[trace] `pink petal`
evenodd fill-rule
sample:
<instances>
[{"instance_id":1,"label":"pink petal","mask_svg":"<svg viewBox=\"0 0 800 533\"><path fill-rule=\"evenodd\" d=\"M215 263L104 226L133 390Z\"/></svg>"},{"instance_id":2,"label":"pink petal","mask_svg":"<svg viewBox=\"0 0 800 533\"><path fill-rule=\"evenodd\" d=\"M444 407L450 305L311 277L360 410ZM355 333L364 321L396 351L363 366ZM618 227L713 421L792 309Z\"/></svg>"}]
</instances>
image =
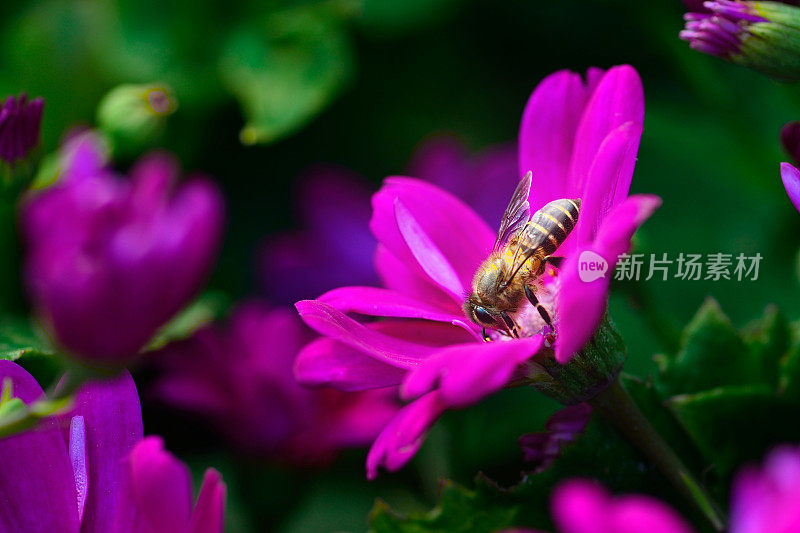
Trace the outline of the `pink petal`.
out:
<instances>
[{"instance_id":1,"label":"pink petal","mask_svg":"<svg viewBox=\"0 0 800 533\"><path fill-rule=\"evenodd\" d=\"M398 228L412 254L425 273L441 288L451 295L458 303L466 298L466 288L462 283L452 266L442 252L425 232L405 205L398 198L395 202L395 214Z\"/></svg>"},{"instance_id":2,"label":"pink petal","mask_svg":"<svg viewBox=\"0 0 800 533\"><path fill-rule=\"evenodd\" d=\"M800 211L800 171L789 163L781 163L780 167L782 180L787 193L790 199L797 210Z\"/></svg>"},{"instance_id":3,"label":"pink petal","mask_svg":"<svg viewBox=\"0 0 800 533\"><path fill-rule=\"evenodd\" d=\"M519 177L523 176L529 171L533 171L534 181L530 197L531 206L534 211L553 199L575 196L574 191L568 187L569 165L572 154L575 134L588 94L579 74L563 70L550 75L539 84L529 99L524 110L519 133Z\"/></svg>"},{"instance_id":4,"label":"pink petal","mask_svg":"<svg viewBox=\"0 0 800 533\"><path fill-rule=\"evenodd\" d=\"M307 325L321 334L332 338L361 351L380 361L398 368L411 368L434 351L433 347L402 340L385 335L371 329L357 322L343 313L326 304L313 300L304 300L296 304L296 308Z\"/></svg>"},{"instance_id":5,"label":"pink petal","mask_svg":"<svg viewBox=\"0 0 800 533\"><path fill-rule=\"evenodd\" d=\"M208 469L205 473L195 508L192 514L189 529L189 533L222 533L224 529L224 516L226 496L226 486L220 473L213 469Z\"/></svg>"},{"instance_id":6,"label":"pink petal","mask_svg":"<svg viewBox=\"0 0 800 533\"><path fill-rule=\"evenodd\" d=\"M391 177L385 180L384 185L373 197L373 214L370 227L380 243L411 270L421 276L428 277L410 249L398 226L394 202L399 199L416 221L423 234L432 242L456 273L463 293L470 285L476 269L489 253L495 237L494 233L474 211L454 196L431 184L410 178ZM455 287L448 281L449 292L455 292ZM443 279L436 279L440 284Z\"/></svg>"},{"instance_id":7,"label":"pink petal","mask_svg":"<svg viewBox=\"0 0 800 533\"><path fill-rule=\"evenodd\" d=\"M586 189L582 194L582 201L577 243L587 243L593 240L603 219L613 207L627 198L635 164L642 128L641 124L627 122L610 133L604 140L600 147L590 170Z\"/></svg>"},{"instance_id":8,"label":"pink petal","mask_svg":"<svg viewBox=\"0 0 800 533\"><path fill-rule=\"evenodd\" d=\"M396 471L403 467L414 456L421 446L428 430L439 416L445 411L446 405L442 400L437 390L418 399L400 410L394 418L384 429L374 442L368 454L366 463L367 477L371 480L377 478L378 468L382 466L390 471Z\"/></svg>"},{"instance_id":9,"label":"pink petal","mask_svg":"<svg viewBox=\"0 0 800 533\"><path fill-rule=\"evenodd\" d=\"M452 299L437 286L433 282L416 264L409 266L401 261L383 245L378 245L374 257L375 268L379 275L385 287L396 292L425 302L437 308L448 311L454 314L461 313L461 306L456 304Z\"/></svg>"},{"instance_id":10,"label":"pink petal","mask_svg":"<svg viewBox=\"0 0 800 533\"><path fill-rule=\"evenodd\" d=\"M608 530L618 533L691 533L692 529L687 524L674 510L664 503L648 496L638 495L621 497L613 506Z\"/></svg>"},{"instance_id":11,"label":"pink petal","mask_svg":"<svg viewBox=\"0 0 800 533\"><path fill-rule=\"evenodd\" d=\"M418 366L407 375L402 384L401 395L405 399L417 397L433 389L437 384L443 399L451 407L463 407L477 402L507 385L518 365L533 356L540 348L543 340L541 335L507 342L473 343L450 346L441 350Z\"/></svg>"},{"instance_id":12,"label":"pink petal","mask_svg":"<svg viewBox=\"0 0 800 533\"><path fill-rule=\"evenodd\" d=\"M564 533L606 533L610 531L607 527L607 517L610 498L602 487L588 480L574 479L563 482L555 488L551 497L551 513L558 530Z\"/></svg>"},{"instance_id":13,"label":"pink petal","mask_svg":"<svg viewBox=\"0 0 800 533\"><path fill-rule=\"evenodd\" d=\"M558 309L557 340L555 346L555 358L564 365L591 337L602 319L607 303L608 286L619 256L629 250L631 239L637 228L656 210L662 201L657 197L649 195L634 195L615 207L602 223L595 241L587 246L580 247L568 256L561 270L559 295L557 303ZM599 254L608 262L608 268L604 276L589 282L582 281L579 276L580 254L587 250Z\"/></svg>"},{"instance_id":14,"label":"pink petal","mask_svg":"<svg viewBox=\"0 0 800 533\"><path fill-rule=\"evenodd\" d=\"M614 130L626 122L644 123L644 96L641 81L635 69L627 64L609 69L601 79L586 105L575 135L575 142L569 172L569 182L573 191L583 191L587 183L589 170L604 139Z\"/></svg>"},{"instance_id":15,"label":"pink petal","mask_svg":"<svg viewBox=\"0 0 800 533\"><path fill-rule=\"evenodd\" d=\"M311 342L301 349L295 361L294 374L298 382L307 386L328 386L345 391L355 391L385 387L399 384L406 371L382 362L352 347L329 338L323 337Z\"/></svg>"},{"instance_id":16,"label":"pink petal","mask_svg":"<svg viewBox=\"0 0 800 533\"><path fill-rule=\"evenodd\" d=\"M168 531L181 532L186 531L190 518L192 506L192 490L190 473L187 467L163 448L163 440L159 437L151 436L142 440L123 461L123 477L115 518L115 533L126 533L132 531Z\"/></svg>"},{"instance_id":17,"label":"pink petal","mask_svg":"<svg viewBox=\"0 0 800 533\"><path fill-rule=\"evenodd\" d=\"M369 287L343 287L327 292L316 300L327 304L345 313L354 313L371 316L388 317L417 318L449 323L464 318L463 312L455 314L409 295L388 289Z\"/></svg>"}]
</instances>

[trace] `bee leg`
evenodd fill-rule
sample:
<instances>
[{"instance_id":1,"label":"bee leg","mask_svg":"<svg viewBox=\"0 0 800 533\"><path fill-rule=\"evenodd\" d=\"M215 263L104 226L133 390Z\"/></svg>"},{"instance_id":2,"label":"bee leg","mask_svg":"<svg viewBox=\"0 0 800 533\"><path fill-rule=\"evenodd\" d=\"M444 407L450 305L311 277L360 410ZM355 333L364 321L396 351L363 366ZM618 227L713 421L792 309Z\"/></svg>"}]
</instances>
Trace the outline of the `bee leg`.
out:
<instances>
[{"instance_id":1,"label":"bee leg","mask_svg":"<svg viewBox=\"0 0 800 533\"><path fill-rule=\"evenodd\" d=\"M518 328L516 324L513 319L509 316L506 311L501 312L501 316L505 324L509 331L510 335L515 338L519 338Z\"/></svg>"},{"instance_id":2,"label":"bee leg","mask_svg":"<svg viewBox=\"0 0 800 533\"><path fill-rule=\"evenodd\" d=\"M486 342L492 342L492 339L488 335L484 326L482 329L482 337L485 343Z\"/></svg>"},{"instance_id":3,"label":"bee leg","mask_svg":"<svg viewBox=\"0 0 800 533\"><path fill-rule=\"evenodd\" d=\"M557 268L561 268L563 261L564 258L560 256L546 256L544 262L553 266Z\"/></svg>"},{"instance_id":4,"label":"bee leg","mask_svg":"<svg viewBox=\"0 0 800 533\"><path fill-rule=\"evenodd\" d=\"M526 285L524 288L525 294L530 303L536 308L541 317L548 326L552 326L552 320L548 312L541 304L538 300L535 294L530 286Z\"/></svg>"}]
</instances>

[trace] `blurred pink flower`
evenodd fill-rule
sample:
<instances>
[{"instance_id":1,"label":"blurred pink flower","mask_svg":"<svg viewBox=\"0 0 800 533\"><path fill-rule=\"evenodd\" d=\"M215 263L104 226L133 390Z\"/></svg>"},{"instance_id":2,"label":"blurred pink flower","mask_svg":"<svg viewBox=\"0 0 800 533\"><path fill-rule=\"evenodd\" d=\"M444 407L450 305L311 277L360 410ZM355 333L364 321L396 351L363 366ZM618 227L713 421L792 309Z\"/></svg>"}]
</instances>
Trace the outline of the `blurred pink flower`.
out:
<instances>
[{"instance_id":1,"label":"blurred pink flower","mask_svg":"<svg viewBox=\"0 0 800 533\"><path fill-rule=\"evenodd\" d=\"M268 237L258 253L258 277L270 300L279 303L293 303L300 299L316 297L328 290L348 284L376 286L380 283L373 261L377 241L369 230L370 200L375 188L366 179L345 168L333 165L316 165L307 170L301 178L296 209L301 229ZM410 174L431 182L454 193L494 224L498 224L508 199L505 192L516 184L516 148L512 145L495 145L472 156L457 138L437 134L423 142L414 153L409 164Z\"/></svg>"},{"instance_id":2,"label":"blurred pink flower","mask_svg":"<svg viewBox=\"0 0 800 533\"><path fill-rule=\"evenodd\" d=\"M24 262L24 280L34 306L59 345L71 354L92 365L120 365L136 356L156 332L198 292L210 271L221 241L224 206L220 192L208 178L197 178L177 186L175 161L163 154L152 155L140 161L133 169L129 180L121 179L110 170L100 141L88 132L74 138L64 147L63 168L57 182L46 189L29 193L20 207L20 230L27 253Z\"/></svg>"},{"instance_id":3,"label":"blurred pink flower","mask_svg":"<svg viewBox=\"0 0 800 533\"><path fill-rule=\"evenodd\" d=\"M800 531L800 458L800 450L795 446L778 447L770 453L761 467L746 467L738 472L734 482L731 505L731 533L791 533Z\"/></svg>"},{"instance_id":4,"label":"blurred pink flower","mask_svg":"<svg viewBox=\"0 0 800 533\"><path fill-rule=\"evenodd\" d=\"M519 437L519 443L523 451L525 461L533 464L533 473L542 472L549 467L561 453L562 448L574 442L583 432L591 417L592 409L590 405L585 402L571 406L565 407L551 416L546 423L546 431L526 434Z\"/></svg>"},{"instance_id":5,"label":"blurred pink flower","mask_svg":"<svg viewBox=\"0 0 800 533\"><path fill-rule=\"evenodd\" d=\"M551 506L554 523L560 533L690 533L692 529L672 508L657 499L643 495L628 495L614 498L602 487L591 481L573 478L558 485L552 495Z\"/></svg>"},{"instance_id":6,"label":"blurred pink flower","mask_svg":"<svg viewBox=\"0 0 800 533\"><path fill-rule=\"evenodd\" d=\"M211 420L238 448L254 455L283 458L301 464L323 462L330 459L340 448L365 445L371 442L397 411L396 388L354 393L347 393L332 389L309 390L298 385L293 377L292 366L295 356L302 346L313 338L313 333L306 328L290 307L271 308L252 302L239 306L232 314L226 327L212 325L197 332L189 339L168 345L153 358L163 368L155 384L156 394L165 402L183 410L196 412Z\"/></svg>"},{"instance_id":7,"label":"blurred pink flower","mask_svg":"<svg viewBox=\"0 0 800 533\"><path fill-rule=\"evenodd\" d=\"M193 510L191 477L187 467L164 449L159 437L142 438L142 417L137 390L130 375L125 371L120 376L109 380L84 383L73 395L74 408L67 414L44 419L37 427L0 440L0 530L31 533L76 532L119 533L168 532L179 533L222 533L225 503L225 486L218 472L212 469L206 471L198 499ZM45 396L35 378L14 362L0 360L0 384L11 389L9 395L29 405Z\"/></svg>"},{"instance_id":8,"label":"blurred pink flower","mask_svg":"<svg viewBox=\"0 0 800 533\"><path fill-rule=\"evenodd\" d=\"M781 163L781 177L788 196L795 208L800 212L800 171L795 167L788 163Z\"/></svg>"},{"instance_id":9,"label":"blurred pink flower","mask_svg":"<svg viewBox=\"0 0 800 533\"><path fill-rule=\"evenodd\" d=\"M485 221L456 197L431 184L411 178L392 177L373 198L372 230L379 243L374 261L386 288L346 287L333 290L312 301L300 301L296 306L306 323L326 338L311 342L299 355L294 369L301 384L326 384L345 390L363 390L400 384L404 399L420 398L403 409L377 440L368 457L368 477L374 477L380 464L396 470L412 457L428 428L444 409L469 405L509 384L544 344L541 319L523 317L523 338L508 342L482 343L480 328L468 320L461 308L476 270L489 253L496 237ZM523 115L519 141L519 172L536 171L530 201L533 210L556 198L583 198L582 211L577 228L562 249L567 256L560 273L545 281L556 326L555 358L563 364L590 339L605 313L609 276L588 283L578 280L578 256L587 249L603 256L612 271L619 255L629 250L631 235L661 202L654 196L628 196L643 120L643 93L637 72L627 65L604 72L591 68L585 84L579 75L562 70L546 78L533 93ZM361 323L348 314L389 318L381 321Z\"/></svg>"}]
</instances>

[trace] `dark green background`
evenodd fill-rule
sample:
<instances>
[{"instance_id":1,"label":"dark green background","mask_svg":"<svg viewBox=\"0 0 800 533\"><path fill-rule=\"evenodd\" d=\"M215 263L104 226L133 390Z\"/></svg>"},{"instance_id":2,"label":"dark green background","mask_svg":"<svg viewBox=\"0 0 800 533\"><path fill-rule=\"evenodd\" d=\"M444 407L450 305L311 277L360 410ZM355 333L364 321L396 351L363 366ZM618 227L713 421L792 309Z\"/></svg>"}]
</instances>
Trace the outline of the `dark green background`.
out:
<instances>
[{"instance_id":1,"label":"dark green background","mask_svg":"<svg viewBox=\"0 0 800 533\"><path fill-rule=\"evenodd\" d=\"M678 253L761 253L763 259L758 282L653 281L618 287L610 306L630 349L627 370L643 377L654 368L651 357L676 342L663 333L686 322L707 295L712 294L738 326L758 317L769 302L778 304L792 320L800 317L797 265L800 218L785 196L777 166L784 159L777 140L783 123L800 117L800 89L693 51L677 37L684 5L678 1L441 1L365 0L363 12L338 23L353 53L341 63L342 74L353 72L338 97L306 125L272 144L244 147L237 137L244 120L237 103L224 89L210 58L226 32L272 10L296 4L272 2L143 2L117 1L5 3L0 9L0 94L24 91L45 97L44 150L53 151L67 126L92 123L96 106L103 94L117 83L168 80L179 71L190 83L159 144L178 153L186 169L201 169L217 178L227 194L230 216L225 250L210 286L239 298L255 291L253 258L257 243L267 234L293 226L291 194L296 177L307 164L324 161L344 165L378 183L386 175L400 173L418 142L433 132L457 133L472 150L515 139L523 106L538 81L553 70L632 63L644 78L646 121L632 191L661 195L665 204L638 234L638 251L676 258ZM229 485L229 531L280 529L284 531L362 530L374 497L386 498L397 509L428 508L433 501L439 476L468 482L479 469L506 482L524 468L515 440L519 434L540 429L555 405L529 390L506 391L470 410L446 415L410 467L372 483L364 481L364 451L347 452L330 470L300 471L246 460L226 451L222 442L199 423L183 420L149 402L143 389L146 431L164 434L168 447L200 470L210 463L221 468ZM155 68L136 68L118 46L119 29L140 56L154 55ZM321 266L334 258L318 257ZM633 288L639 300L629 300Z\"/></svg>"}]
</instances>

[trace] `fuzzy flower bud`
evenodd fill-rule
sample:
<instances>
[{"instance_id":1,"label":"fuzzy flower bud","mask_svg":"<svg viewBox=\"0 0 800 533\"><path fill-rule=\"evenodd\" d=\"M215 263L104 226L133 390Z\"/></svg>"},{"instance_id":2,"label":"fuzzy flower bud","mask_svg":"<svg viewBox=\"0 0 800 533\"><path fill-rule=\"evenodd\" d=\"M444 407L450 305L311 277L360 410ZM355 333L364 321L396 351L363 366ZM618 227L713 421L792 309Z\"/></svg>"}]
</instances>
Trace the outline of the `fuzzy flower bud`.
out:
<instances>
[{"instance_id":1,"label":"fuzzy flower bud","mask_svg":"<svg viewBox=\"0 0 800 533\"><path fill-rule=\"evenodd\" d=\"M691 48L755 69L775 78L791 81L800 78L800 9L780 2L751 2L728 0L703 1L703 11L685 14L686 26L679 36L690 43Z\"/></svg>"},{"instance_id":2,"label":"fuzzy flower bud","mask_svg":"<svg viewBox=\"0 0 800 533\"><path fill-rule=\"evenodd\" d=\"M97 112L98 127L111 139L115 151L134 152L146 146L156 139L164 127L165 119L177 109L177 101L171 89L163 84L150 84L134 85L119 85L111 91L100 101Z\"/></svg>"}]
</instances>

